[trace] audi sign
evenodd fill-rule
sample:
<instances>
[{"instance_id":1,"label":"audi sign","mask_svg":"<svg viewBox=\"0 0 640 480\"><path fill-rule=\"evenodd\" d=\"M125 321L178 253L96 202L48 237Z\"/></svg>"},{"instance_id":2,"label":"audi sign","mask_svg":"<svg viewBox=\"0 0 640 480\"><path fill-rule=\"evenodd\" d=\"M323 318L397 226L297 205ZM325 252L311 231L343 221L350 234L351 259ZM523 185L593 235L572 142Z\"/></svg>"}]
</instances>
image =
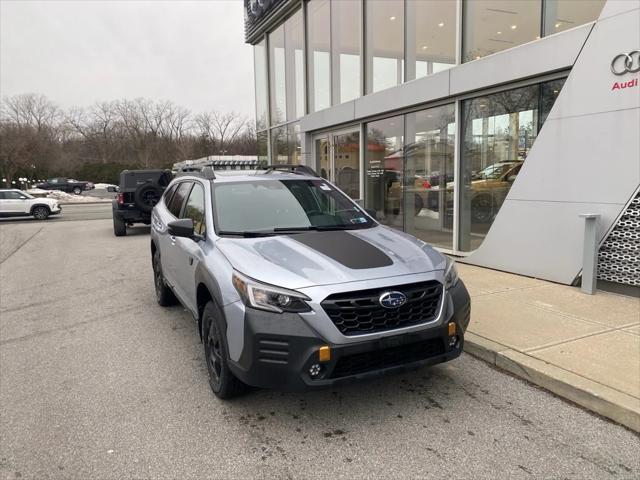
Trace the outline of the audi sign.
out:
<instances>
[{"instance_id":1,"label":"audi sign","mask_svg":"<svg viewBox=\"0 0 640 480\"><path fill-rule=\"evenodd\" d=\"M612 73L619 76L628 73L635 73L640 71L640 50L634 50L626 54L622 53L614 57L611 63L611 69Z\"/></svg>"}]
</instances>

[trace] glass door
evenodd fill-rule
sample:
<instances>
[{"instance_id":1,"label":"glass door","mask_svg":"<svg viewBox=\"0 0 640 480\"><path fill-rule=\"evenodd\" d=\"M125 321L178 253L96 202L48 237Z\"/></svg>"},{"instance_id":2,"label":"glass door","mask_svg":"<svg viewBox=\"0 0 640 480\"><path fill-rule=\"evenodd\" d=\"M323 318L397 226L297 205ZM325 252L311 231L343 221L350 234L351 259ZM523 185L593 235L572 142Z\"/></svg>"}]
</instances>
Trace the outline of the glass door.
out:
<instances>
[{"instance_id":1,"label":"glass door","mask_svg":"<svg viewBox=\"0 0 640 480\"><path fill-rule=\"evenodd\" d=\"M350 130L320 135L314 139L315 157L316 167L320 175L333 183L353 199L360 199L360 175L361 171L360 154L360 135L358 130Z\"/></svg>"}]
</instances>

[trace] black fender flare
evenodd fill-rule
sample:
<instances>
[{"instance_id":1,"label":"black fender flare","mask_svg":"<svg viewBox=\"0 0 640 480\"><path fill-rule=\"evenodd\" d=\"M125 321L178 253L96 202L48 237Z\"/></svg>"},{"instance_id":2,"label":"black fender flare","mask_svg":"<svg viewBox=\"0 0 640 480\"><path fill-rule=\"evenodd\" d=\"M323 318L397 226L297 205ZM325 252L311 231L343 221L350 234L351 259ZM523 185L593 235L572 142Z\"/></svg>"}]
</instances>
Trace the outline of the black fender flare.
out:
<instances>
[{"instance_id":1,"label":"black fender flare","mask_svg":"<svg viewBox=\"0 0 640 480\"><path fill-rule=\"evenodd\" d=\"M222 295L221 290L217 281L203 265L202 263L198 263L195 272L196 299L197 303L197 314L198 330L201 340L203 336L202 312L206 303L201 297L202 287L203 285L208 292L209 296L221 313L221 319L223 323L223 327L226 334L227 324L226 319L224 315Z\"/></svg>"},{"instance_id":2,"label":"black fender flare","mask_svg":"<svg viewBox=\"0 0 640 480\"><path fill-rule=\"evenodd\" d=\"M37 204L33 204L30 208L30 215L33 215L34 210L39 207L45 207L51 214L51 209L50 205L43 203L35 203Z\"/></svg>"}]
</instances>

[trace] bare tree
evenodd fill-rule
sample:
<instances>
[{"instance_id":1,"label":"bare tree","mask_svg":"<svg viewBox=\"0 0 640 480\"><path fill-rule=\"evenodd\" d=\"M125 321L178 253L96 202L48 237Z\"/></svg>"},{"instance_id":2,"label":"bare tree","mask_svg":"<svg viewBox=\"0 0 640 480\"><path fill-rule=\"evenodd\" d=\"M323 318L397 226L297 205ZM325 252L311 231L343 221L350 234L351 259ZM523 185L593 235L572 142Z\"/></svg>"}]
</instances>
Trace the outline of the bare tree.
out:
<instances>
[{"instance_id":1,"label":"bare tree","mask_svg":"<svg viewBox=\"0 0 640 480\"><path fill-rule=\"evenodd\" d=\"M225 113L221 113L214 111L200 114L196 118L196 122L202 135L211 141L215 141L214 145L216 146L219 154L226 154L228 146L233 143L240 133L246 126L248 122L246 118L235 112Z\"/></svg>"}]
</instances>

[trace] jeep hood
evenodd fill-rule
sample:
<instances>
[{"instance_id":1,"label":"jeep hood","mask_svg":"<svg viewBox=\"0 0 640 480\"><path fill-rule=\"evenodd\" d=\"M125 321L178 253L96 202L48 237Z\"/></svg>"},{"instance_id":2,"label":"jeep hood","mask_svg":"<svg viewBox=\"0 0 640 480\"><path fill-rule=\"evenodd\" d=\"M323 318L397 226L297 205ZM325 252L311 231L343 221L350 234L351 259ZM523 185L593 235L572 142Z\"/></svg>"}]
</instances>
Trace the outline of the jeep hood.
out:
<instances>
[{"instance_id":1,"label":"jeep hood","mask_svg":"<svg viewBox=\"0 0 640 480\"><path fill-rule=\"evenodd\" d=\"M382 226L367 229L341 231L317 231L258 238L235 238L225 237L218 240L216 245L236 270L261 282L293 289L421 273L445 269L445 257L425 243L407 234Z\"/></svg>"}]
</instances>

